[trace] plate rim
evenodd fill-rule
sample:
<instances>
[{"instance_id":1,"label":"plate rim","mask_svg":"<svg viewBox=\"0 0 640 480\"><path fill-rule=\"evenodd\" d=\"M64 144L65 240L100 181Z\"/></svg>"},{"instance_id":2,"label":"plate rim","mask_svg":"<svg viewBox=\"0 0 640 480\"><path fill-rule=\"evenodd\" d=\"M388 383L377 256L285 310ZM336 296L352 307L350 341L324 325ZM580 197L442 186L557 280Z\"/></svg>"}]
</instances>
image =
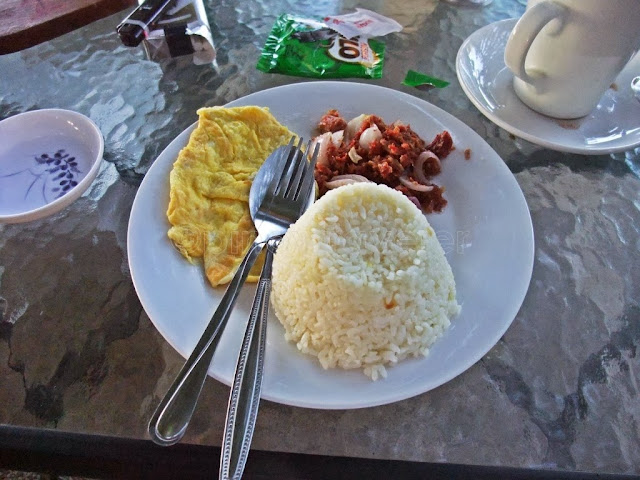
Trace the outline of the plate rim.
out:
<instances>
[{"instance_id":1,"label":"plate rim","mask_svg":"<svg viewBox=\"0 0 640 480\"><path fill-rule=\"evenodd\" d=\"M533 226L530 212L523 192L514 176L502 159L488 143L467 125L449 113L426 101L403 92L382 86L355 82L333 81L314 81L288 84L257 91L228 103L223 106L234 106L254 104L260 105L260 103L251 103L252 99L275 91L302 88L310 84L321 84L327 88L337 87L344 88L345 84L351 84L352 88L373 89L388 95L395 96L429 110L424 114L433 115L433 111L438 114L433 118L446 125L450 124L454 130L464 129L466 134L472 134L487 147L497 159L495 167L511 178L526 211L526 234L530 242L525 253L522 270L527 274L517 295L517 301L512 303L511 310L502 314L510 319L500 329L496 329L490 341L486 342L486 348L480 349L463 364L448 375L426 383L422 383L420 387L412 389L400 396L388 395L384 398L370 401L362 401L356 404L352 402L334 402L329 405L293 399L270 394L263 386L261 398L279 403L297 407L330 410L359 409L394 403L425 393L448 382L473 366L494 347L513 322L526 296L531 280L534 262L535 242ZM145 300L141 297L132 262L131 249L131 228L139 199L137 192L130 214L127 236L127 248L129 267L133 283L139 298L153 325L163 337L181 356L185 357L160 325L158 325L148 313ZM158 156L140 185L139 190L143 189L143 185L156 165L156 161L168 150L176 148L177 144L185 145L189 134L197 124L197 120L177 135ZM211 372L211 368L208 374L228 387L232 380Z\"/></svg>"}]
</instances>

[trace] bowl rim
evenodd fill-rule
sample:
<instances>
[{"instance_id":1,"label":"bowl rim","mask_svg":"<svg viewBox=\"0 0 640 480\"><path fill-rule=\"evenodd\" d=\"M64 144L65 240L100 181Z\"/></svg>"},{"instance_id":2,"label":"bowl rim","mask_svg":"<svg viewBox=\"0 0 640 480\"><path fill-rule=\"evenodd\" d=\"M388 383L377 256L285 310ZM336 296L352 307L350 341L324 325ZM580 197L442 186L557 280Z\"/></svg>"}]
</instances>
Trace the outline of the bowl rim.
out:
<instances>
[{"instance_id":1,"label":"bowl rim","mask_svg":"<svg viewBox=\"0 0 640 480\"><path fill-rule=\"evenodd\" d=\"M37 208L7 215L0 214L0 224L7 223L18 223L27 222L43 218L51 215L65 208L79 198L87 189L96 177L102 163L104 151L104 138L101 131L95 122L87 116L81 113L71 110L59 108L47 108L22 112L0 120L0 124L7 122L13 122L17 119L31 116L54 115L63 116L67 118L71 118L78 122L83 122L94 135L97 140L97 154L91 158L91 167L85 176L79 181L77 185L62 196L56 199L51 202Z\"/></svg>"}]
</instances>

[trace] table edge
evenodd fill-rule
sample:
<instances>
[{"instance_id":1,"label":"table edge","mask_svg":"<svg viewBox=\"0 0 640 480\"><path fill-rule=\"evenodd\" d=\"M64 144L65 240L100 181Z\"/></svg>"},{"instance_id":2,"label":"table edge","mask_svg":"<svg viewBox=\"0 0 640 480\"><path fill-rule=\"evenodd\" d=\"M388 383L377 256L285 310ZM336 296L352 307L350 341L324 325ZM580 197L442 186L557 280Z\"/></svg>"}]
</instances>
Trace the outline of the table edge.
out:
<instances>
[{"instance_id":1,"label":"table edge","mask_svg":"<svg viewBox=\"0 0 640 480\"><path fill-rule=\"evenodd\" d=\"M79 475L94 478L146 478L161 479L168 478L211 479L219 469L220 447L186 444L180 444L169 447L160 447L147 440L111 436L73 433L46 429L0 425L0 468L63 475ZM305 479L310 480L366 478L370 480L395 478L406 479L410 478L498 480L502 479L615 480L640 478L636 475L592 473L544 469L532 469L508 467L373 459L251 450L245 471L244 479L279 480Z\"/></svg>"}]
</instances>

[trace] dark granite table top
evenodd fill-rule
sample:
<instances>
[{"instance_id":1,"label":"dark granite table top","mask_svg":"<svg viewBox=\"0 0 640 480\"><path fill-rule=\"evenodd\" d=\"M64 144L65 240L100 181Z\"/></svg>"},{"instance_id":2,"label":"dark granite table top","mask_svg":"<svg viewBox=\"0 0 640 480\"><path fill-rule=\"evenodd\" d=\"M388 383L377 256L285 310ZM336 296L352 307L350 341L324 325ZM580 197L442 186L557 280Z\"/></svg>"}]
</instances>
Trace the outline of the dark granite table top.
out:
<instances>
[{"instance_id":1,"label":"dark granite table top","mask_svg":"<svg viewBox=\"0 0 640 480\"><path fill-rule=\"evenodd\" d=\"M404 31L385 37L387 56L383 79L368 82L403 91L443 108L477 131L505 161L521 186L531 212L536 242L533 275L527 296L512 325L492 350L470 369L439 388L399 403L366 409L330 411L298 408L262 401L253 446L256 450L378 459L608 473L640 474L640 359L640 262L638 232L640 225L640 150L596 156L560 153L520 140L486 119L467 99L456 79L455 56L463 40L479 28L497 20L519 16L525 9L525 1L496 0L484 8L464 8L433 0L319 2L275 0L224 0L205 4L218 54L217 65L194 65L188 57L150 62L142 49L122 46L113 30L125 14L114 15L39 46L0 57L0 119L28 110L56 107L78 111L92 118L105 136L104 163L97 178L82 197L55 216L26 224L0 225L0 425L145 440L148 418L184 361L153 327L134 290L127 262L127 222L136 191L148 169L167 144L195 120L200 106L221 105L257 90L300 81L295 77L261 73L254 66L276 15L287 12L320 15L352 11L355 6L366 7L398 20ZM220 446L229 388L209 378L184 443L209 446ZM452 82L448 87L424 92L400 84L410 67Z\"/></svg>"}]
</instances>

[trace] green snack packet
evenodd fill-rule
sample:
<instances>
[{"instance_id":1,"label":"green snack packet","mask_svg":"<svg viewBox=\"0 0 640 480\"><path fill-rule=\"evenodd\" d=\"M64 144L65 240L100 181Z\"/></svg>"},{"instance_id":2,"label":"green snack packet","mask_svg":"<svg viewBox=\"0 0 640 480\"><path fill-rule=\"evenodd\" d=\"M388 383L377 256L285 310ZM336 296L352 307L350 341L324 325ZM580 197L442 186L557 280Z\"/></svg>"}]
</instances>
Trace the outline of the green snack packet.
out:
<instances>
[{"instance_id":1,"label":"green snack packet","mask_svg":"<svg viewBox=\"0 0 640 480\"><path fill-rule=\"evenodd\" d=\"M315 78L381 78L384 58L384 43L376 40L356 37L348 39L329 28L322 21L303 18L283 13L276 21L262 51L257 68L263 72Z\"/></svg>"},{"instance_id":2,"label":"green snack packet","mask_svg":"<svg viewBox=\"0 0 640 480\"><path fill-rule=\"evenodd\" d=\"M409 70L402 84L409 86L415 87L421 89L439 88L443 88L449 85L449 82L433 77L427 75L413 70Z\"/></svg>"}]
</instances>

